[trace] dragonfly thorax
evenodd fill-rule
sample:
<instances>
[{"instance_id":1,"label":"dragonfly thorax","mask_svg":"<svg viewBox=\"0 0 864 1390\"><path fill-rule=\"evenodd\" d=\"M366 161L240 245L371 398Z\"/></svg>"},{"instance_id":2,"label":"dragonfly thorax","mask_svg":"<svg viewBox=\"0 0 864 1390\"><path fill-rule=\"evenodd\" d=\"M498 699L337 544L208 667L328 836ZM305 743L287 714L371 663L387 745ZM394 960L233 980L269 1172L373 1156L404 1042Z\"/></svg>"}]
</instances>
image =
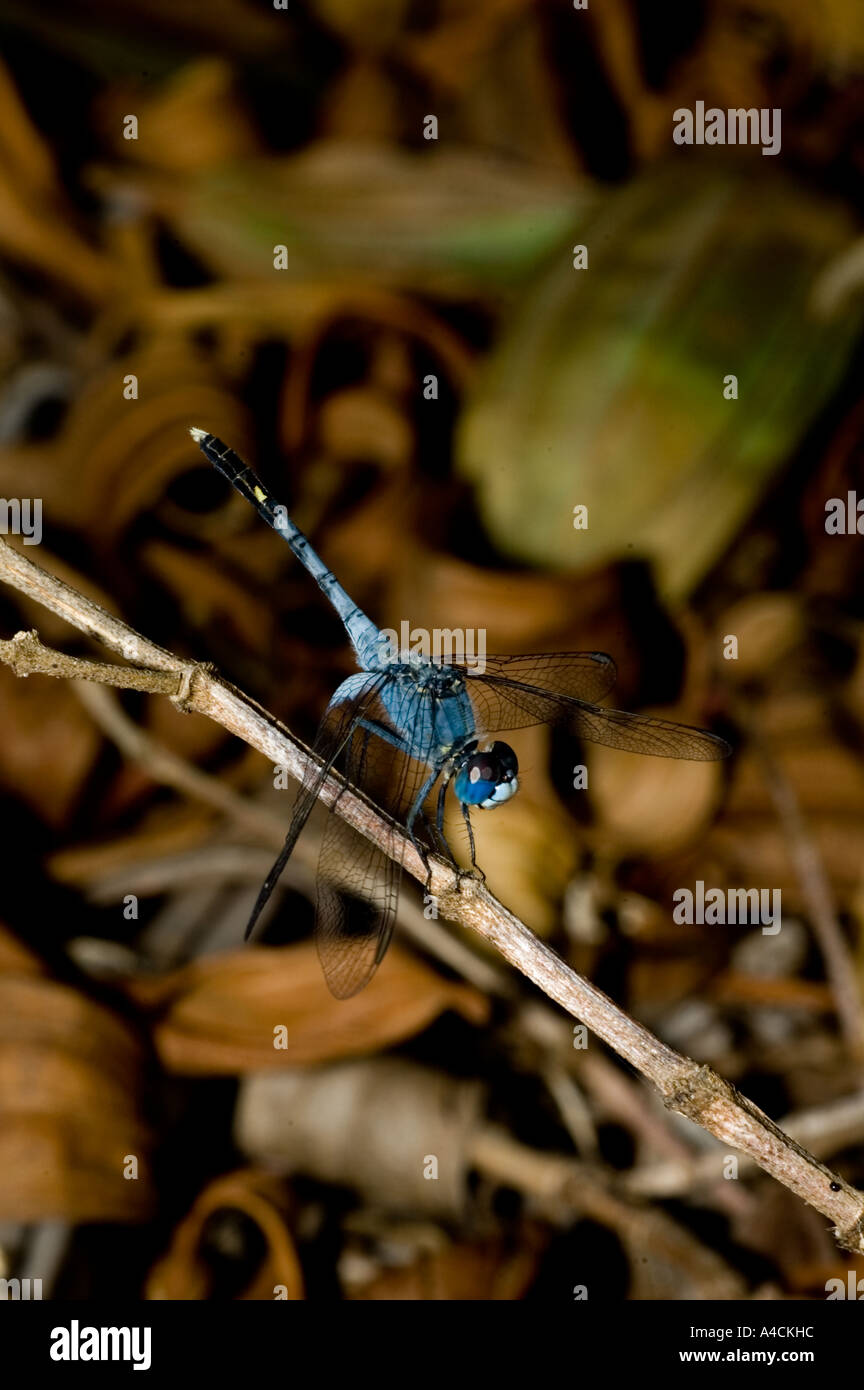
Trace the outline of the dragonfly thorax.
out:
<instances>
[{"instance_id":1,"label":"dragonfly thorax","mask_svg":"<svg viewBox=\"0 0 864 1390\"><path fill-rule=\"evenodd\" d=\"M388 667L390 676L400 685L413 687L418 693L444 697L456 694L464 689L465 683L461 676L450 668L442 666L409 652L406 657Z\"/></svg>"},{"instance_id":2,"label":"dragonfly thorax","mask_svg":"<svg viewBox=\"0 0 864 1390\"><path fill-rule=\"evenodd\" d=\"M496 741L482 748L473 745L474 751L466 750L462 757L453 782L454 791L459 801L469 806L488 809L504 804L518 791L518 761L514 751L507 743Z\"/></svg>"}]
</instances>

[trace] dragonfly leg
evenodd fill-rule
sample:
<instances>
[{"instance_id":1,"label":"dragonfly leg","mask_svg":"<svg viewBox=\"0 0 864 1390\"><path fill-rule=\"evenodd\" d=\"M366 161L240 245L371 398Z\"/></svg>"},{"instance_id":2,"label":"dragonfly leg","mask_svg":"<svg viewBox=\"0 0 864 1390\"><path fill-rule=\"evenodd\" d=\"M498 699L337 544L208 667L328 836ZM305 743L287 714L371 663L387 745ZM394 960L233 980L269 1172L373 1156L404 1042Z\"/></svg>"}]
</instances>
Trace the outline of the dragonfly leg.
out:
<instances>
[{"instance_id":1,"label":"dragonfly leg","mask_svg":"<svg viewBox=\"0 0 864 1390\"><path fill-rule=\"evenodd\" d=\"M465 802L461 803L463 817L468 833L470 852L471 866L471 870L465 873L465 877L477 877L481 882L485 882L486 876L482 869L479 868L476 861L476 851L474 835L468 806Z\"/></svg>"},{"instance_id":2,"label":"dragonfly leg","mask_svg":"<svg viewBox=\"0 0 864 1390\"><path fill-rule=\"evenodd\" d=\"M432 867L426 847L419 842L412 834L411 839L424 864L426 875L423 886L424 894L428 897L431 893ZM419 819L433 844L437 839L435 832L435 828L426 815L420 812Z\"/></svg>"},{"instance_id":3,"label":"dragonfly leg","mask_svg":"<svg viewBox=\"0 0 864 1390\"><path fill-rule=\"evenodd\" d=\"M419 814L424 800L434 782L434 775L423 786L414 801L407 817L406 828L412 844L422 861L427 872L426 886L431 880L431 867L426 849L417 839L413 833L413 824ZM363 729L367 739L370 734L374 734L402 752L407 753L406 742L396 733L376 720L359 719L356 726Z\"/></svg>"},{"instance_id":4,"label":"dragonfly leg","mask_svg":"<svg viewBox=\"0 0 864 1390\"><path fill-rule=\"evenodd\" d=\"M457 867L448 843L446 839L440 832L436 824L422 811L419 817L430 839L437 847L439 852L449 860L453 868Z\"/></svg>"},{"instance_id":5,"label":"dragonfly leg","mask_svg":"<svg viewBox=\"0 0 864 1390\"><path fill-rule=\"evenodd\" d=\"M427 851L417 840L413 832L413 825L419 817L428 827L429 823L422 810L423 805L440 774L440 768L433 767L417 794L406 819L407 832L427 871L425 887L427 894L430 890L432 872ZM445 851L455 871L458 876L458 867L443 833L440 822L441 816L440 810L443 794L443 787L439 797L439 814L433 827L434 837Z\"/></svg>"},{"instance_id":6,"label":"dragonfly leg","mask_svg":"<svg viewBox=\"0 0 864 1390\"><path fill-rule=\"evenodd\" d=\"M464 873L460 868L443 832L443 811L446 788L450 779L448 775L443 778L438 798L436 819L432 827L422 812L423 805L441 774L441 767L433 767L417 793L406 818L405 827L412 843L426 870L425 891L429 892L431 885L432 870L427 849L415 836L413 828L419 817L434 833L434 837L449 860L458 881ZM362 728L367 735L374 734L386 741L403 753L409 752L406 742L394 731L375 720L359 719L356 726Z\"/></svg>"},{"instance_id":7,"label":"dragonfly leg","mask_svg":"<svg viewBox=\"0 0 864 1390\"><path fill-rule=\"evenodd\" d=\"M402 752L408 751L404 740L396 733L377 721L360 718L357 722L356 727L361 727L365 730L381 738Z\"/></svg>"},{"instance_id":8,"label":"dragonfly leg","mask_svg":"<svg viewBox=\"0 0 864 1390\"><path fill-rule=\"evenodd\" d=\"M446 838L443 827L444 817L444 809L446 792L450 779L449 775L445 775L442 779L438 795L434 827L438 840L457 875L460 871L458 863Z\"/></svg>"}]
</instances>

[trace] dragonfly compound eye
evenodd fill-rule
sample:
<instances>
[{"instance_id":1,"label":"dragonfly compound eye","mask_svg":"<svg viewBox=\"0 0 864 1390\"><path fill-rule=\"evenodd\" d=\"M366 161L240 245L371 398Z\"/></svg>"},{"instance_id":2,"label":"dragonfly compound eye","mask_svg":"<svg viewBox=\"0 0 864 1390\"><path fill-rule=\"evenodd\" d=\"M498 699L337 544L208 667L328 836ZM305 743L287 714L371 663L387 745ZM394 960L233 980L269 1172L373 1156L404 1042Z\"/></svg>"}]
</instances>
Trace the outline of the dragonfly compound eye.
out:
<instances>
[{"instance_id":1,"label":"dragonfly compound eye","mask_svg":"<svg viewBox=\"0 0 864 1390\"><path fill-rule=\"evenodd\" d=\"M518 791L518 762L513 749L505 743L496 741L466 758L454 780L454 791L460 801L471 806L487 809L503 804Z\"/></svg>"}]
</instances>

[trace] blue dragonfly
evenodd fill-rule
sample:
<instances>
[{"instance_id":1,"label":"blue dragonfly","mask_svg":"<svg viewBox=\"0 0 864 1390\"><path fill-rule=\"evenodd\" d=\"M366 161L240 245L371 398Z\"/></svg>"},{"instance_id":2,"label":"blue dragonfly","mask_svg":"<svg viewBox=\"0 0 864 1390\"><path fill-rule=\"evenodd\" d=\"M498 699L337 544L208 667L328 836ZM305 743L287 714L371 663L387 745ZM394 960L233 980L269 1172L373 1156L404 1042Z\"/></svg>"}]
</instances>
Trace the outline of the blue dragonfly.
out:
<instances>
[{"instance_id":1,"label":"blue dragonfly","mask_svg":"<svg viewBox=\"0 0 864 1390\"><path fill-rule=\"evenodd\" d=\"M512 747L490 736L500 731L547 723L585 740L643 754L697 760L718 760L731 752L727 742L707 731L595 705L613 686L617 669L608 654L592 652L486 657L482 666L427 658L412 651L394 650L391 639L357 606L258 477L230 447L202 429L190 431L208 460L282 537L336 609L353 647L359 670L341 684L329 702L313 744L314 757L299 789L283 848L261 888L245 933L248 939L287 862L332 770L376 804L407 834L427 868L430 853L443 852L457 876L477 870L470 811L503 806L518 791L518 763ZM336 998L350 998L368 983L382 959L392 936L401 874L400 833L383 849L367 840L331 812L323 835L317 879L316 942L326 982ZM461 870L444 836L445 795L451 786L467 827L472 870Z\"/></svg>"}]
</instances>

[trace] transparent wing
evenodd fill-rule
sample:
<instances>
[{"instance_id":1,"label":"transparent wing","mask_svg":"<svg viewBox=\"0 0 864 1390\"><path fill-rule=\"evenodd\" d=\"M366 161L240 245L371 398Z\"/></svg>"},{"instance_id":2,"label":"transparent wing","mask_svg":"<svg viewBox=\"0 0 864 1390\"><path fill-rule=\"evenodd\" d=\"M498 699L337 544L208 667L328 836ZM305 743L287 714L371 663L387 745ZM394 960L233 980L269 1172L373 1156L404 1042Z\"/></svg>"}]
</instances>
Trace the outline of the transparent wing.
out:
<instances>
[{"instance_id":1,"label":"transparent wing","mask_svg":"<svg viewBox=\"0 0 864 1390\"><path fill-rule=\"evenodd\" d=\"M370 674L368 685L363 687L352 699L328 708L321 722L312 746L314 760L310 760L306 773L298 791L284 845L261 887L246 928L245 939L248 940L286 865L301 833L315 805L328 774L338 762L340 755L349 741L356 723L375 699L377 692L386 680L386 675Z\"/></svg>"},{"instance_id":2,"label":"transparent wing","mask_svg":"<svg viewBox=\"0 0 864 1390\"><path fill-rule=\"evenodd\" d=\"M343 999L358 993L369 981L383 958L391 939L396 917L402 866L400 852L393 858L361 836L336 815L330 815L320 853L317 887L316 944L326 982L333 996Z\"/></svg>"},{"instance_id":3,"label":"transparent wing","mask_svg":"<svg viewBox=\"0 0 864 1390\"><path fill-rule=\"evenodd\" d=\"M549 693L530 684L489 673L487 664L487 673L482 676L472 675L470 668L460 668L466 679L478 726L485 734L544 723L591 742L642 754L704 761L724 758L731 750L725 740L705 730L617 710L597 707L580 699Z\"/></svg>"},{"instance_id":4,"label":"transparent wing","mask_svg":"<svg viewBox=\"0 0 864 1390\"><path fill-rule=\"evenodd\" d=\"M550 693L579 699L593 704L609 693L617 678L617 669L612 657L600 652L565 652L486 657L484 675L493 680L504 680L541 689Z\"/></svg>"},{"instance_id":5,"label":"transparent wing","mask_svg":"<svg viewBox=\"0 0 864 1390\"><path fill-rule=\"evenodd\" d=\"M336 998L347 998L359 992L369 981L388 948L394 927L405 844L403 824L430 774L430 768L364 725L356 724L336 761L347 782L361 791L386 812L393 822L382 846L362 836L336 814L329 815L319 859L317 891L316 942L326 982ZM374 695L364 708L363 718L392 733L397 731ZM421 841L427 839L418 823L414 832Z\"/></svg>"}]
</instances>

